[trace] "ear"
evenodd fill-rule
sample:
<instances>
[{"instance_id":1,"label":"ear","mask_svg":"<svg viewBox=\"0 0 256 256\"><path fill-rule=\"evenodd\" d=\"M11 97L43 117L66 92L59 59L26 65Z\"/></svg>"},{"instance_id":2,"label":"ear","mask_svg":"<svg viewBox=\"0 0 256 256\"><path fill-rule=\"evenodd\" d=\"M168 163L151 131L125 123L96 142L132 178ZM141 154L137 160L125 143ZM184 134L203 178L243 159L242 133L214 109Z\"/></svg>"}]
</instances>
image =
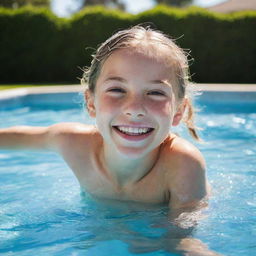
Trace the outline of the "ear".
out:
<instances>
[{"instance_id":1,"label":"ear","mask_svg":"<svg viewBox=\"0 0 256 256\"><path fill-rule=\"evenodd\" d=\"M90 116L91 117L95 118L96 114L96 112L94 102L94 95L88 88L85 92L84 97L85 95L85 101L87 108L88 112Z\"/></svg>"},{"instance_id":2,"label":"ear","mask_svg":"<svg viewBox=\"0 0 256 256\"><path fill-rule=\"evenodd\" d=\"M187 99L185 98L181 104L179 105L177 110L173 118L172 125L172 126L176 126L179 125L179 124L183 117L186 107L187 103Z\"/></svg>"}]
</instances>

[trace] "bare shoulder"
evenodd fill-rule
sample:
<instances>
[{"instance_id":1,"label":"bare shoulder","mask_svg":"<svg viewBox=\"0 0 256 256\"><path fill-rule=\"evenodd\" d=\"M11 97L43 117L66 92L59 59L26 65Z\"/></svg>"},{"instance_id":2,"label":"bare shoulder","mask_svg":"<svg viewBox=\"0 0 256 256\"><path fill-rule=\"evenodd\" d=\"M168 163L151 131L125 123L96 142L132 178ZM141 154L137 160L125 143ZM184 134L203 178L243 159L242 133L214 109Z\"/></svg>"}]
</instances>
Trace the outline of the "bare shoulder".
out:
<instances>
[{"instance_id":1,"label":"bare shoulder","mask_svg":"<svg viewBox=\"0 0 256 256\"><path fill-rule=\"evenodd\" d=\"M171 195L172 204L177 205L187 205L192 204L201 200L207 196L207 186L208 188L206 177L206 166L204 158L200 151L192 144L180 137L175 136L165 145L165 156L168 167L167 170L167 184L170 191Z\"/></svg>"},{"instance_id":2,"label":"bare shoulder","mask_svg":"<svg viewBox=\"0 0 256 256\"><path fill-rule=\"evenodd\" d=\"M48 129L49 136L57 149L59 148L66 147L72 144L73 148L81 144L87 145L93 142L98 135L97 128L96 130L95 126L82 124L80 123L59 123L51 126Z\"/></svg>"},{"instance_id":3,"label":"bare shoulder","mask_svg":"<svg viewBox=\"0 0 256 256\"><path fill-rule=\"evenodd\" d=\"M168 140L167 141L164 146L164 153L166 157L170 160L172 164L175 163L180 167L188 167L184 169L187 170L192 170L194 166L194 164L199 165L200 165L202 169L205 169L205 162L204 158L202 154L198 149L197 147L196 147L188 141L182 138L177 136L173 136Z\"/></svg>"}]
</instances>

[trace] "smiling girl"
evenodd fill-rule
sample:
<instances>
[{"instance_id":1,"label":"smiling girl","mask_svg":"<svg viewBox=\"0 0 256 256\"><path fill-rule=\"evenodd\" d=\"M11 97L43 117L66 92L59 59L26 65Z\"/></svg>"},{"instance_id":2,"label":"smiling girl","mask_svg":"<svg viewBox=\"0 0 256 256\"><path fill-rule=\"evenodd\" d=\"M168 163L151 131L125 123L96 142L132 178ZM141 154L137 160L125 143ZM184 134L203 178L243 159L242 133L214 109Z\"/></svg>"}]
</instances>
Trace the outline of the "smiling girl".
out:
<instances>
[{"instance_id":1,"label":"smiling girl","mask_svg":"<svg viewBox=\"0 0 256 256\"><path fill-rule=\"evenodd\" d=\"M96 118L96 127L78 123L62 123L53 125L49 127L30 127L18 126L0 130L0 147L9 149L14 148L45 149L56 151L63 157L76 176L83 190L96 197L143 203L168 203L172 209L181 209L196 208L207 195L207 183L205 173L205 162L200 152L191 144L171 132L171 127L179 124L184 119L193 137L198 138L192 119L192 107L187 97L188 75L188 68L187 59L184 53L174 42L161 32L139 26L135 26L129 29L118 32L101 45L94 56L91 67L85 71L83 80L88 86L85 93L86 103L90 116Z\"/></svg>"}]
</instances>

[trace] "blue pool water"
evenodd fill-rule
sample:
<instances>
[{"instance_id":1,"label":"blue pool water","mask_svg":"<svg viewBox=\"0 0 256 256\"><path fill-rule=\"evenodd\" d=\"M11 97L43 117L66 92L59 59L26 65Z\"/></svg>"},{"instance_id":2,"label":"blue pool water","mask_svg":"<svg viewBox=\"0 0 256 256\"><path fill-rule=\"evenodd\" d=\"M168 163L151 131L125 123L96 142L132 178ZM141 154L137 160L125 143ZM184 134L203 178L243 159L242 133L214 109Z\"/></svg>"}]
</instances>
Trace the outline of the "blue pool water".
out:
<instances>
[{"instance_id":1,"label":"blue pool water","mask_svg":"<svg viewBox=\"0 0 256 256\"><path fill-rule=\"evenodd\" d=\"M168 210L166 206L140 206L130 203L96 202L88 196L81 193L78 183L69 169L59 156L48 152L7 151L1 149L0 154L0 255L8 256L43 255L52 256L72 255L76 256L85 255L105 256L110 255L121 256L136 255L179 255L170 252L169 247L174 235L172 227L167 218ZM223 255L238 256L249 256L256 255L256 115L256 106L255 95L247 93L243 95L210 92L204 94L196 99L196 105L202 110L197 116L197 125L203 128L201 135L205 142L197 145L205 156L208 168L208 178L213 188L213 194L209 202L209 206L203 213L207 216L198 223L191 236L200 240L212 250ZM74 93L54 95L47 94L22 97L0 101L0 127L4 127L16 125L49 125L61 121L92 123L82 105L79 95ZM178 131L183 136L191 140L182 126Z\"/></svg>"}]
</instances>

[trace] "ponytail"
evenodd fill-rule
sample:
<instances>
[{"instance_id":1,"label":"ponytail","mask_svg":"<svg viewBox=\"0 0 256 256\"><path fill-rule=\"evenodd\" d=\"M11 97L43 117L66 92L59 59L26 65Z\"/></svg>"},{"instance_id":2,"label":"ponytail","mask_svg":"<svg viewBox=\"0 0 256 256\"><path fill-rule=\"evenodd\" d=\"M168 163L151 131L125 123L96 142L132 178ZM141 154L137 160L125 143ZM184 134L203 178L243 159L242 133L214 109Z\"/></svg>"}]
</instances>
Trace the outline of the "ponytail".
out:
<instances>
[{"instance_id":1,"label":"ponytail","mask_svg":"<svg viewBox=\"0 0 256 256\"><path fill-rule=\"evenodd\" d=\"M183 119L184 124L185 123L190 134L194 139L198 141L202 141L199 136L197 132L198 128L194 125L194 109L191 100L187 98L187 101L185 115Z\"/></svg>"}]
</instances>

